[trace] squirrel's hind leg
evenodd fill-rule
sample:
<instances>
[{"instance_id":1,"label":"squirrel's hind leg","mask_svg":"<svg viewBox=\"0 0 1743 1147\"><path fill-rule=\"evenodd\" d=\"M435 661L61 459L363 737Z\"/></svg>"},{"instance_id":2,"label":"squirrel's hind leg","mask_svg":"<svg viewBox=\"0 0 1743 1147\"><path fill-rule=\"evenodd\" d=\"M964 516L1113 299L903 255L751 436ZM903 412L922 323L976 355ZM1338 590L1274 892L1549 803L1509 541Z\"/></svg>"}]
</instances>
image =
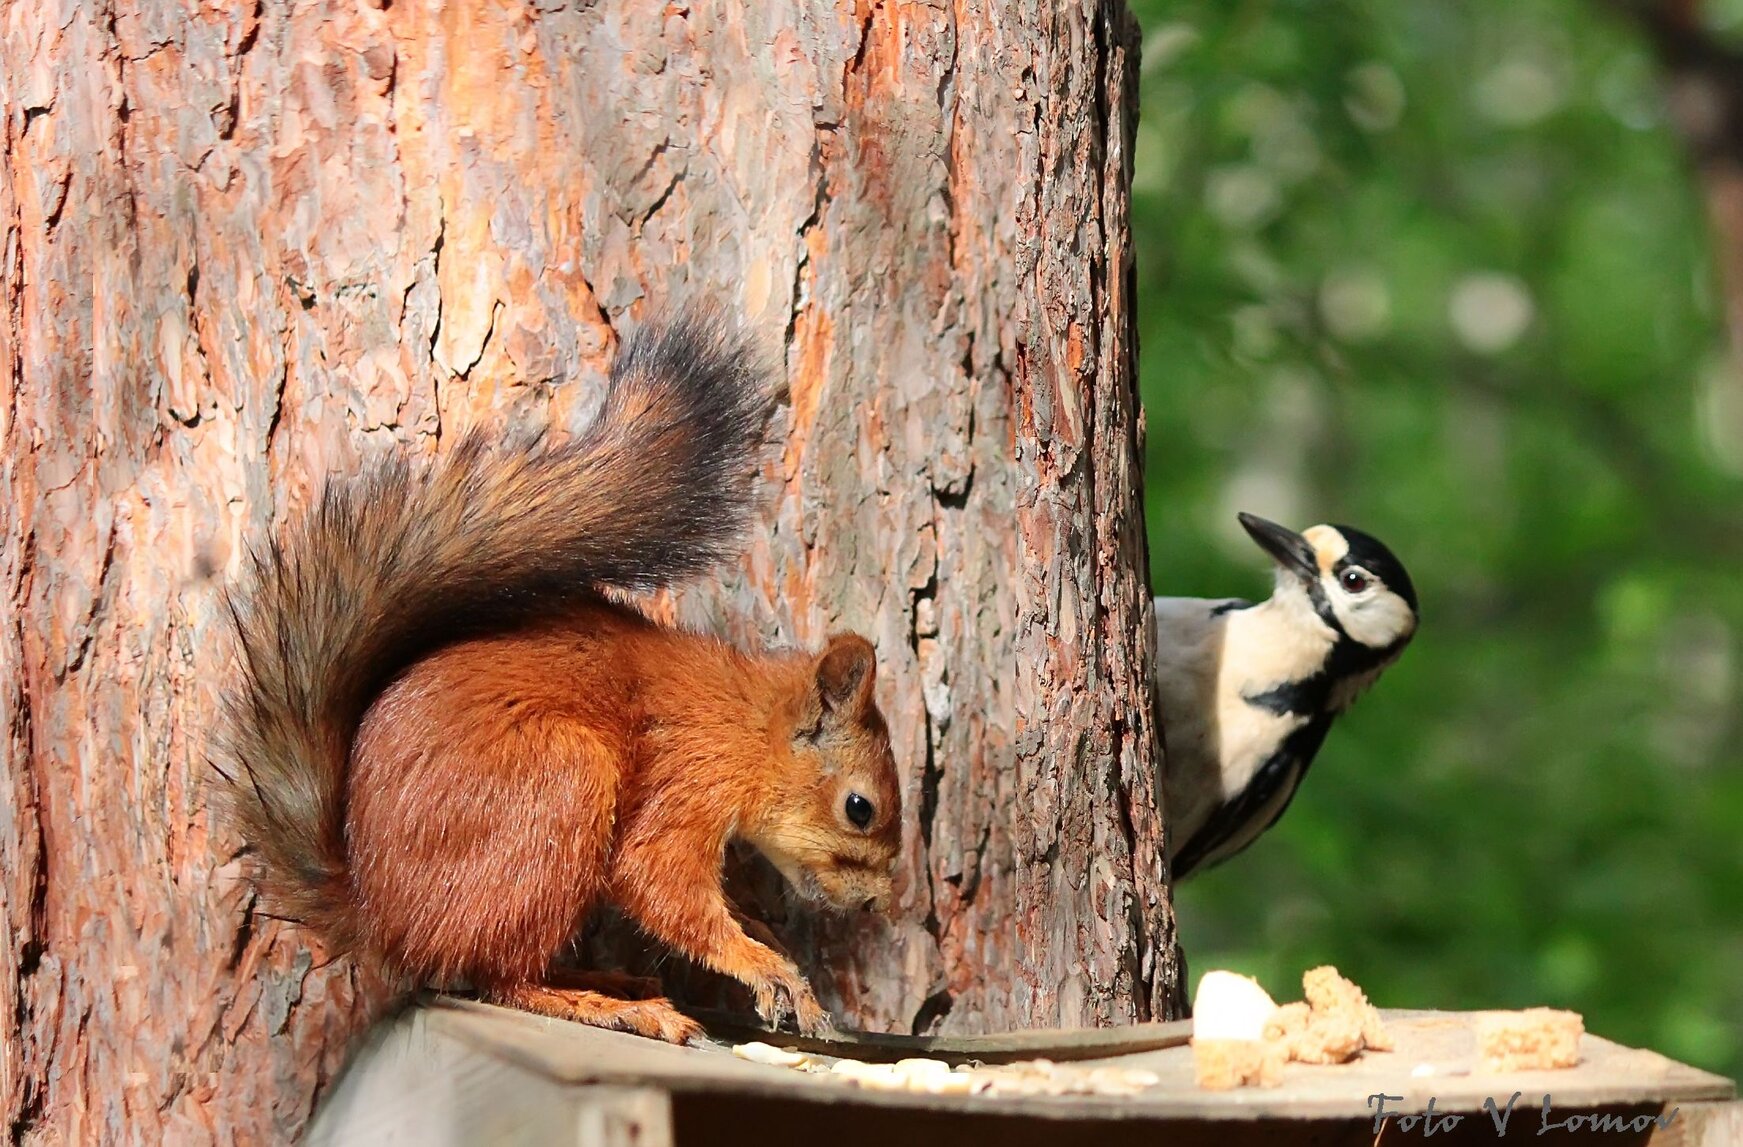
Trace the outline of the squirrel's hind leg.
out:
<instances>
[{"instance_id":1,"label":"squirrel's hind leg","mask_svg":"<svg viewBox=\"0 0 1743 1147\"><path fill-rule=\"evenodd\" d=\"M697 1022L683 1015L665 998L633 1000L620 999L595 991L541 984L527 983L489 990L485 997L498 1004L538 1014L680 1044L692 1043L701 1040L702 1030Z\"/></svg>"},{"instance_id":2,"label":"squirrel's hind leg","mask_svg":"<svg viewBox=\"0 0 1743 1147\"><path fill-rule=\"evenodd\" d=\"M586 990L628 1000L644 1000L661 998L665 994L658 978L632 975L622 972L586 970L558 966L550 969L545 978L546 984L551 987Z\"/></svg>"}]
</instances>

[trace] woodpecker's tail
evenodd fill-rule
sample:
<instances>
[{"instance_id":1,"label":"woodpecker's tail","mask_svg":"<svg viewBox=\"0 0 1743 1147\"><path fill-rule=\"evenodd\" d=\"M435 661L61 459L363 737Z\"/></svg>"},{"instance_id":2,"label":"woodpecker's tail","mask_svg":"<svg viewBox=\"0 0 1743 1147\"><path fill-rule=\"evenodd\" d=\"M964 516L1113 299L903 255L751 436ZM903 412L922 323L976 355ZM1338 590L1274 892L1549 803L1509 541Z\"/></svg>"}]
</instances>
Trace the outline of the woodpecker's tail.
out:
<instances>
[{"instance_id":1,"label":"woodpecker's tail","mask_svg":"<svg viewBox=\"0 0 1743 1147\"><path fill-rule=\"evenodd\" d=\"M231 600L241 669L227 696L219 748L219 798L252 850L254 880L268 910L320 930L337 950L350 950L356 939L344 844L345 780L352 738L366 708L392 675L422 653L460 634L514 624L597 587L652 588L697 574L730 555L753 506L754 461L770 396L746 339L719 316L707 315L646 326L618 355L600 415L580 436L554 445L541 432L503 436L473 431L444 456L423 465L387 460L354 479L330 483L317 505L255 559Z\"/></svg>"}]
</instances>

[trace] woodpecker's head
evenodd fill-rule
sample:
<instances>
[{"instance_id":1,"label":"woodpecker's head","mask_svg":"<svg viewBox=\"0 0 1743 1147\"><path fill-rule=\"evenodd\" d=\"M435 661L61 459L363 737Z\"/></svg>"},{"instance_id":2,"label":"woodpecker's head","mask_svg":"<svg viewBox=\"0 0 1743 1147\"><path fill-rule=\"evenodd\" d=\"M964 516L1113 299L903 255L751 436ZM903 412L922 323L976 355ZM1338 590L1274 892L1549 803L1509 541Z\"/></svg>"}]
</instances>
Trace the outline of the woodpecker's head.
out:
<instances>
[{"instance_id":1,"label":"woodpecker's head","mask_svg":"<svg viewBox=\"0 0 1743 1147\"><path fill-rule=\"evenodd\" d=\"M1321 621L1340 636L1376 653L1398 653L1414 633L1417 623L1417 596L1408 574L1394 554L1376 538L1347 526L1317 525L1300 534L1249 513L1237 515L1246 532L1277 562L1277 596L1303 596Z\"/></svg>"}]
</instances>

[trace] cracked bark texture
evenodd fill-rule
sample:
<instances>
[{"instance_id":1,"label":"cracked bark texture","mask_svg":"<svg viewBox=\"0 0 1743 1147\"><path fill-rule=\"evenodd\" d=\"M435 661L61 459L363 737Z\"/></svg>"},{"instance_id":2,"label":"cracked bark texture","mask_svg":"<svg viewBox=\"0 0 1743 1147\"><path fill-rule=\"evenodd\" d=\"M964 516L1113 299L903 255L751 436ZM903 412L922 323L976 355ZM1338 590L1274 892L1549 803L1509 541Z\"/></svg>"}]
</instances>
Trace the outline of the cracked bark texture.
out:
<instances>
[{"instance_id":1,"label":"cracked bark texture","mask_svg":"<svg viewBox=\"0 0 1743 1147\"><path fill-rule=\"evenodd\" d=\"M770 433L763 524L741 568L659 604L677 617L749 640L814 643L835 627L873 636L909 800L904 886L892 921L820 920L772 909L830 1006L870 1028L962 1031L1144 1019L1176 1008L1178 968L1157 808L1131 291L1127 217L1138 37L1121 3L1088 0L665 2L47 0L0 6L0 300L0 463L11 495L0 508L0 724L6 763L0 794L0 1111L23 1140L223 1142L279 1139L301 1128L377 994L298 931L249 913L230 837L203 812L204 738L227 663L217 592L246 542L304 503L322 476L378 448L436 452L465 424L523 418L583 426L619 340L649 305L713 295L744 312L783 358L789 394Z\"/></svg>"}]
</instances>

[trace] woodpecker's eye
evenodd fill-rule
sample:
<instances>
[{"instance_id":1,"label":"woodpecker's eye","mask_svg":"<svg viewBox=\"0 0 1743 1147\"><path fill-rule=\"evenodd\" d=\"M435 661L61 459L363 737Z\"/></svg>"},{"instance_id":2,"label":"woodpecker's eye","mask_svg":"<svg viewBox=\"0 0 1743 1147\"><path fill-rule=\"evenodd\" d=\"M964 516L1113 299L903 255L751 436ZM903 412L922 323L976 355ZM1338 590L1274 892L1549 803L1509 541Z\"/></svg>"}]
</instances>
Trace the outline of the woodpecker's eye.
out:
<instances>
[{"instance_id":1,"label":"woodpecker's eye","mask_svg":"<svg viewBox=\"0 0 1743 1147\"><path fill-rule=\"evenodd\" d=\"M857 828L864 829L870 824L875 814L874 806L867 798L856 792L848 795L845 801L845 812L848 819Z\"/></svg>"},{"instance_id":2,"label":"woodpecker's eye","mask_svg":"<svg viewBox=\"0 0 1743 1147\"><path fill-rule=\"evenodd\" d=\"M1342 588L1347 592L1353 594L1359 593L1367 589L1371 583L1370 576L1364 571L1357 568L1350 568L1343 571L1340 575L1339 581Z\"/></svg>"}]
</instances>

